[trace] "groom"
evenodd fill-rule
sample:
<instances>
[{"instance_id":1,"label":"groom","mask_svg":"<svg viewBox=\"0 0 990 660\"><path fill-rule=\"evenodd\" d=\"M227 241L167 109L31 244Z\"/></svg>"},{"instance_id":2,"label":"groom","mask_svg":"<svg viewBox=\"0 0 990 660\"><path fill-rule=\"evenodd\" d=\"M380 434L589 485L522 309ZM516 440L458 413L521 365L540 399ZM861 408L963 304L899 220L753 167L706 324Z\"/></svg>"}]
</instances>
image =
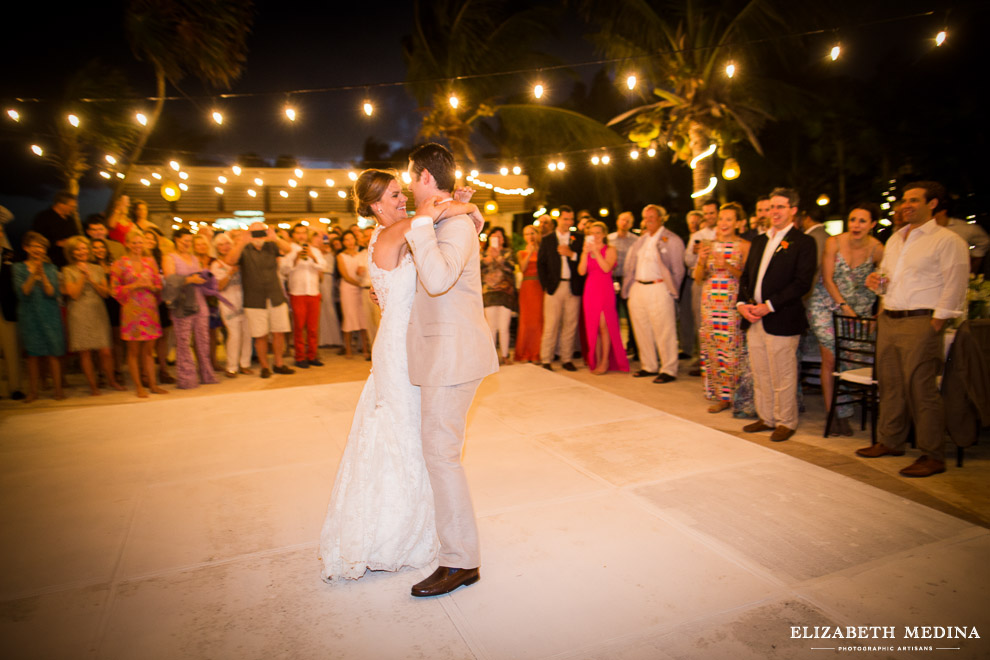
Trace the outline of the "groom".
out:
<instances>
[{"instance_id":1,"label":"groom","mask_svg":"<svg viewBox=\"0 0 990 660\"><path fill-rule=\"evenodd\" d=\"M421 388L423 453L435 498L437 531L440 543L439 567L430 577L412 587L413 597L439 596L479 580L480 553L477 524L461 460L468 411L482 378L498 371L498 360L483 309L477 229L473 220L465 214L439 219L455 187L455 166L452 154L441 145L430 143L415 149L410 156L408 170L417 211L405 236L417 268L418 280L406 338L410 381Z\"/></svg>"}]
</instances>

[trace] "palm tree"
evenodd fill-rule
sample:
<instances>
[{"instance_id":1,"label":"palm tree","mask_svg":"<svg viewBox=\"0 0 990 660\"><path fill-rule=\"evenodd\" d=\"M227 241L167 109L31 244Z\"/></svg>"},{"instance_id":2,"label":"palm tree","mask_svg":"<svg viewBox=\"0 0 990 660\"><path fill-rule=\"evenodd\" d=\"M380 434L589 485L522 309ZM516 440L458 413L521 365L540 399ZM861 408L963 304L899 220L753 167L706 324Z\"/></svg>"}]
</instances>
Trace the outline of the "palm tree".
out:
<instances>
[{"instance_id":1,"label":"palm tree","mask_svg":"<svg viewBox=\"0 0 990 660\"><path fill-rule=\"evenodd\" d=\"M125 11L125 28L128 40L137 59L149 62L154 69L156 85L155 105L125 165L126 169L137 162L162 112L166 94L166 82L175 86L189 74L208 84L229 89L230 85L240 76L247 56L247 37L250 32L254 4L249 0L130 0Z\"/></svg>"},{"instance_id":2,"label":"palm tree","mask_svg":"<svg viewBox=\"0 0 990 660\"><path fill-rule=\"evenodd\" d=\"M549 137L559 142L566 135L568 147L622 143L622 137L600 123L577 112L526 102L507 103L505 76L492 74L537 69L557 62L531 47L552 30L554 11L545 4L507 3L501 0L436 0L425 4L417 0L414 9L413 33L404 40L404 53L407 64L407 78L413 93L422 106L424 115L420 131L420 138L442 137L447 140L457 162L478 163L471 140L488 119L496 119L502 128L495 129L488 125L486 135L490 140L505 132L515 136L525 135L531 148ZM459 99L456 109L449 100L453 94Z\"/></svg>"},{"instance_id":3,"label":"palm tree","mask_svg":"<svg viewBox=\"0 0 990 660\"><path fill-rule=\"evenodd\" d=\"M771 117L766 83L747 71L745 82L727 76L726 68L729 63L743 64L740 44L769 37L795 28L765 0L669 0L650 3L644 0L618 0L608 7L590 0L583 4L584 14L599 28L593 39L607 56L626 62L616 70L628 67L655 84L651 100L613 118L608 125L621 125L630 139L645 148L650 146L669 147L674 161L690 162L698 159L692 177L695 192L707 188L715 170L714 158L698 158L714 143L723 158L736 143L748 142L761 156L763 152L758 136L761 128ZM755 65L755 46L747 46L749 62ZM784 87L774 85L775 93ZM697 207L705 200L698 198Z\"/></svg>"}]
</instances>

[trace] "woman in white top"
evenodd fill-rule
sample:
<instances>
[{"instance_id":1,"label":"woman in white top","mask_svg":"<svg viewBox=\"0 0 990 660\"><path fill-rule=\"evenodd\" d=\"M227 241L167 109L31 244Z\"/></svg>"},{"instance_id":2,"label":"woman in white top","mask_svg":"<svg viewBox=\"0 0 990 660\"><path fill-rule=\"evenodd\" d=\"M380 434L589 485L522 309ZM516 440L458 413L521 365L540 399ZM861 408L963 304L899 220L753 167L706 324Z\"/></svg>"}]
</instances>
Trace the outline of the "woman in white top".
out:
<instances>
[{"instance_id":1,"label":"woman in white top","mask_svg":"<svg viewBox=\"0 0 990 660\"><path fill-rule=\"evenodd\" d=\"M210 268L217 280L217 287L233 307L221 304L219 308L222 320L227 330L226 348L226 364L225 375L229 378L233 378L240 374L253 375L251 368L252 342L246 314L243 308L243 291L239 266L227 264L223 259L233 247L233 240L226 232L215 236L213 243L219 257L211 263Z\"/></svg>"},{"instance_id":2,"label":"woman in white top","mask_svg":"<svg viewBox=\"0 0 990 660\"><path fill-rule=\"evenodd\" d=\"M352 353L352 345L353 333L357 332L361 335L363 356L370 360L370 345L368 333L368 324L364 301L370 286L367 265L368 256L366 252L359 252L356 238L352 232L345 232L342 238L344 250L337 255L337 267L341 278L340 287L341 306L343 315L342 331L345 335L344 340L345 356L350 357Z\"/></svg>"}]
</instances>

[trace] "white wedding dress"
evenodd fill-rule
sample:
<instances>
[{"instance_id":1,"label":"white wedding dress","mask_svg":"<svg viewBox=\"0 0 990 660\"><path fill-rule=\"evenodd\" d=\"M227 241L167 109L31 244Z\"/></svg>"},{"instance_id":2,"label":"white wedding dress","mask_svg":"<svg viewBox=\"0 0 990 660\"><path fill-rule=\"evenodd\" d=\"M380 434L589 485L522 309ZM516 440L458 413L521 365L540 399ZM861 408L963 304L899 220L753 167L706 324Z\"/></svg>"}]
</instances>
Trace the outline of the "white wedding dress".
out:
<instances>
[{"instance_id":1,"label":"white wedding dress","mask_svg":"<svg viewBox=\"0 0 990 660\"><path fill-rule=\"evenodd\" d=\"M368 252L369 273L383 312L372 355L372 368L356 408L346 446L338 470L321 536L319 555L322 561L322 576L325 581L345 578L358 579L368 570L396 571L405 567L420 568L430 564L437 556L439 545L436 533L434 499L422 452L420 390L409 381L406 345L406 334L417 281L412 255L406 254L394 270L386 271L377 267L371 257L380 229L373 234Z\"/></svg>"}]
</instances>

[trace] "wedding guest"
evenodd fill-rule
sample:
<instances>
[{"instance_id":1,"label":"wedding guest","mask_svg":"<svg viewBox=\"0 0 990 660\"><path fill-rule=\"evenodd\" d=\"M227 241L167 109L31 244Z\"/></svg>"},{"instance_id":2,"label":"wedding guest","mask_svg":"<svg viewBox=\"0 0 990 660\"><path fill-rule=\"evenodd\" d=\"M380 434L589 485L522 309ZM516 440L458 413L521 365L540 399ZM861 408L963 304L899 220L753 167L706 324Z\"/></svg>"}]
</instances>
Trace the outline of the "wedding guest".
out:
<instances>
[{"instance_id":1,"label":"wedding guest","mask_svg":"<svg viewBox=\"0 0 990 660\"><path fill-rule=\"evenodd\" d=\"M617 251L617 259L611 274L616 285L616 289L621 290L621 286L625 260L629 250L639 237L631 231L635 221L633 213L629 212L623 212L616 218L616 231L609 234L606 242ZM625 347L628 354L638 360L638 353L636 349L635 338L630 325L628 332L628 337ZM617 311L620 318L624 315L629 319L627 301L619 295L616 300Z\"/></svg>"},{"instance_id":2,"label":"wedding guest","mask_svg":"<svg viewBox=\"0 0 990 660\"><path fill-rule=\"evenodd\" d=\"M702 217L699 229L690 235L685 252L685 264L689 270L693 270L697 264L699 251L702 243L706 241L713 241L715 237L715 231L714 226L718 216L718 203L710 199L702 204ZM694 340L700 348L701 308L701 289L692 285L691 292L691 311L694 328ZM701 376L700 362L697 367L693 368L688 374L692 376Z\"/></svg>"},{"instance_id":3,"label":"wedding guest","mask_svg":"<svg viewBox=\"0 0 990 660\"><path fill-rule=\"evenodd\" d=\"M105 216L101 213L96 213L88 216L83 224L85 235L92 241L100 240L104 241L108 249L111 263L124 254L124 248L122 244L116 241L109 239L108 235L109 231Z\"/></svg>"},{"instance_id":4,"label":"wedding guest","mask_svg":"<svg viewBox=\"0 0 990 660\"><path fill-rule=\"evenodd\" d=\"M104 375L110 387L121 392L126 389L117 382L111 351L110 321L104 299L109 296L107 274L100 265L90 262L90 243L85 237L77 236L69 239L64 248L68 265L62 269L63 292L67 297L67 319L70 351L79 353L82 369L93 396L100 394L94 366L92 352L97 352Z\"/></svg>"},{"instance_id":5,"label":"wedding guest","mask_svg":"<svg viewBox=\"0 0 990 660\"><path fill-rule=\"evenodd\" d=\"M22 240L22 249L27 253L27 260L13 264L13 281L18 300L17 315L21 343L26 352L29 378L29 391L24 403L34 402L38 397L40 379L39 358L46 356L54 385L56 401L64 398L60 358L65 354L65 334L60 305L58 269L48 259L50 244L49 240L36 231L27 231Z\"/></svg>"},{"instance_id":6,"label":"wedding guest","mask_svg":"<svg viewBox=\"0 0 990 660\"><path fill-rule=\"evenodd\" d=\"M678 358L676 326L676 303L685 273L684 260L684 244L681 238L665 227L668 215L663 207L651 203L642 210L642 233L627 256L622 292L628 299L631 320L641 358L641 367L633 377L654 376L653 383L664 384L676 380L678 371Z\"/></svg>"},{"instance_id":7,"label":"wedding guest","mask_svg":"<svg viewBox=\"0 0 990 660\"><path fill-rule=\"evenodd\" d=\"M65 265L64 247L68 239L81 233L76 214L78 209L77 196L70 192L62 191L55 194L51 207L39 213L34 219L32 225L32 230L46 238L49 243L48 254L48 261L60 268Z\"/></svg>"},{"instance_id":8,"label":"wedding guest","mask_svg":"<svg viewBox=\"0 0 990 660\"><path fill-rule=\"evenodd\" d=\"M693 268L687 272L690 276L684 278L682 284L677 306L677 315L679 350L679 359L688 360L699 353L700 349L699 339L693 315L692 306L694 282ZM700 229L703 218L701 211L691 210L686 215L686 222L688 226L690 236Z\"/></svg>"},{"instance_id":9,"label":"wedding guest","mask_svg":"<svg viewBox=\"0 0 990 660\"><path fill-rule=\"evenodd\" d=\"M808 304L809 322L819 344L821 355L821 382L826 414L830 408L834 386L835 344L833 314L838 313L848 316L871 317L877 298L876 294L865 286L866 277L877 268L883 257L883 245L871 235L880 215L880 208L871 202L855 205L850 211L846 222L847 232L826 239L821 268L822 278L816 284ZM837 408L837 422L833 435L850 436L854 433L849 421L853 414L853 406L846 404Z\"/></svg>"},{"instance_id":10,"label":"wedding guest","mask_svg":"<svg viewBox=\"0 0 990 660\"><path fill-rule=\"evenodd\" d=\"M296 366L305 369L311 366L319 367L324 365L318 356L318 336L321 302L320 283L326 268L322 252L310 245L310 232L307 226L300 223L294 226L290 235L291 243L289 252L281 258L281 272L287 279L287 287L293 314L294 355Z\"/></svg>"},{"instance_id":11,"label":"wedding guest","mask_svg":"<svg viewBox=\"0 0 990 660\"><path fill-rule=\"evenodd\" d=\"M120 335L120 304L109 292L111 270L113 261L110 257L108 244L110 240L90 239L91 249L91 261L102 268L108 289L108 294L103 300L107 312L111 330L111 355L113 362L115 375L119 382L123 375L123 366L126 360L125 355L126 349Z\"/></svg>"},{"instance_id":12,"label":"wedding guest","mask_svg":"<svg viewBox=\"0 0 990 660\"><path fill-rule=\"evenodd\" d=\"M555 347L560 346L561 367L568 371L577 371L571 359L578 328L578 320L584 283L577 270L584 243L584 235L570 230L574 220L574 211L567 205L560 207L555 230L545 235L541 241L537 259L539 279L544 292L544 323L541 341L541 361L544 368L551 371Z\"/></svg>"},{"instance_id":13,"label":"wedding guest","mask_svg":"<svg viewBox=\"0 0 990 660\"><path fill-rule=\"evenodd\" d=\"M163 259L163 275L165 280L176 339L176 372L177 386L181 389L193 389L201 383L212 384L217 382L210 359L209 346L209 313L202 287L206 281L201 273L203 269L199 260L193 252L193 235L183 227L172 234L176 251ZM195 342L198 366L192 355L191 340Z\"/></svg>"},{"instance_id":14,"label":"wedding guest","mask_svg":"<svg viewBox=\"0 0 990 660\"><path fill-rule=\"evenodd\" d=\"M125 238L126 254L115 262L111 270L111 293L121 303L121 336L127 345L128 369L138 397L147 398L148 393L143 386L139 361L144 370L146 381L151 392L165 395L167 391L157 385L151 345L162 336L162 330L158 313L158 295L162 288L162 280L158 265L153 257L145 256L146 236L139 231L130 231Z\"/></svg>"},{"instance_id":15,"label":"wedding guest","mask_svg":"<svg viewBox=\"0 0 990 660\"><path fill-rule=\"evenodd\" d=\"M593 374L600 375L610 370L629 371L628 359L621 339L612 272L616 265L618 256L617 249L607 244L607 226L602 222L592 222L586 226L590 239L585 246L577 270L586 279L582 299L588 348L587 363Z\"/></svg>"},{"instance_id":16,"label":"wedding guest","mask_svg":"<svg viewBox=\"0 0 990 660\"><path fill-rule=\"evenodd\" d=\"M480 265L485 316L492 333L492 339L497 345L500 365L510 361L509 350L509 330L512 314L517 307L515 280L515 260L502 227L495 227L489 232L486 244L481 251Z\"/></svg>"},{"instance_id":17,"label":"wedding guest","mask_svg":"<svg viewBox=\"0 0 990 660\"><path fill-rule=\"evenodd\" d=\"M370 280L367 270L367 252L359 252L356 235L348 230L342 237L343 249L337 256L337 270L341 277L340 294L343 319L342 325L345 353L347 357L351 357L354 333L358 333L361 341L362 352L366 359L370 359L370 344L368 334L369 322L364 303L364 299L370 286Z\"/></svg>"},{"instance_id":18,"label":"wedding guest","mask_svg":"<svg viewBox=\"0 0 990 660\"><path fill-rule=\"evenodd\" d=\"M21 350L19 345L17 325L17 309L18 299L13 282L13 269L15 253L4 228L15 216L7 209L0 205L0 354L3 366L2 373L7 378L0 378L0 395L7 396L14 400L23 400L25 396L21 389Z\"/></svg>"},{"instance_id":19,"label":"wedding guest","mask_svg":"<svg viewBox=\"0 0 990 660\"><path fill-rule=\"evenodd\" d=\"M169 308L158 296L158 316L161 333L155 343L159 373L158 380L164 384L175 384L175 378L168 372L168 355L170 351L170 337L173 327L173 323ZM160 230L156 226L151 226L146 230L139 230L139 234L143 235L145 242L145 255L152 257L161 275L165 252L163 248L165 239Z\"/></svg>"},{"instance_id":20,"label":"wedding guest","mask_svg":"<svg viewBox=\"0 0 990 660\"><path fill-rule=\"evenodd\" d=\"M209 338L209 359L214 371L219 371L223 370L217 359L217 347L219 343L218 336L223 325L217 298L211 295L206 295L206 300L209 322L208 328ZM201 271L211 270L211 265L215 258L215 251L212 244L213 232L209 225L202 225L193 238L193 252L199 262Z\"/></svg>"},{"instance_id":21,"label":"wedding guest","mask_svg":"<svg viewBox=\"0 0 990 660\"><path fill-rule=\"evenodd\" d=\"M220 305L219 309L222 321L227 329L227 335L225 348L226 358L225 376L232 379L239 374L253 375L251 368L252 343L249 327L243 305L243 295L241 274L239 265L229 265L224 259L233 248L233 240L229 234L224 233L214 236L213 243L219 258L210 263L210 269L217 280L217 288L232 306Z\"/></svg>"},{"instance_id":22,"label":"wedding guest","mask_svg":"<svg viewBox=\"0 0 990 660\"><path fill-rule=\"evenodd\" d=\"M537 262L539 246L538 229L530 224L523 228L525 247L516 254L522 276L522 282L519 289L518 298L519 310L515 358L516 362L531 362L538 365L540 358L540 345L543 323L543 290L540 284L537 269Z\"/></svg>"},{"instance_id":23,"label":"wedding guest","mask_svg":"<svg viewBox=\"0 0 990 660\"><path fill-rule=\"evenodd\" d=\"M334 347L343 352L343 340L341 334L340 321L337 309L339 305L337 291L339 284L336 274L336 255L332 247L333 237L339 235L334 232L315 237L312 243L313 249L318 249L323 256L324 270L320 282L321 307L320 308L318 346Z\"/></svg>"},{"instance_id":24,"label":"wedding guest","mask_svg":"<svg viewBox=\"0 0 990 660\"><path fill-rule=\"evenodd\" d=\"M738 237L736 229L740 220L746 218L740 204L730 203L722 206L715 226L716 236L714 242L701 244L694 274L695 282L701 286L701 365L706 399L712 402L707 412L717 413L732 407L741 368L749 368L740 362L743 337L736 307L740 275L748 255L749 243Z\"/></svg>"}]
</instances>

